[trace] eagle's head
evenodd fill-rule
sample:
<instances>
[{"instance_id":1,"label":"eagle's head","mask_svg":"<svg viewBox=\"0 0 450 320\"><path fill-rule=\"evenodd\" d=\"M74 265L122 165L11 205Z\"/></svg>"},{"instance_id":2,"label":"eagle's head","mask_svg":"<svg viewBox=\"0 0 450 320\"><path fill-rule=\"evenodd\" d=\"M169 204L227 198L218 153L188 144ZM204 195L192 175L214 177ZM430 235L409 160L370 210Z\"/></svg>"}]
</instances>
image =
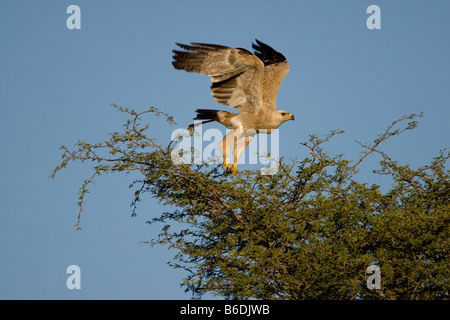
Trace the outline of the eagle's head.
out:
<instances>
[{"instance_id":1,"label":"eagle's head","mask_svg":"<svg viewBox=\"0 0 450 320\"><path fill-rule=\"evenodd\" d=\"M294 115L287 111L281 110L272 110L270 114L264 119L265 125L267 129L275 129L279 127L280 125L289 120L293 120L295 119Z\"/></svg>"},{"instance_id":2,"label":"eagle's head","mask_svg":"<svg viewBox=\"0 0 450 320\"><path fill-rule=\"evenodd\" d=\"M278 112L281 122L282 123L289 120L295 120L295 119L294 115L289 112L283 110L279 110Z\"/></svg>"}]
</instances>

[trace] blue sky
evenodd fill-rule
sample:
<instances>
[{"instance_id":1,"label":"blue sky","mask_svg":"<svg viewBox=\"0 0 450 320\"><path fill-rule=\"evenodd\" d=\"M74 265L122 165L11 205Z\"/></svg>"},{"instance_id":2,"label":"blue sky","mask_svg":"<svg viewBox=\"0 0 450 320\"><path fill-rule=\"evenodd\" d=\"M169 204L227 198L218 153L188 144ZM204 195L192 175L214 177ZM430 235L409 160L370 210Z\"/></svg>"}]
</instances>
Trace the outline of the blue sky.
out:
<instances>
[{"instance_id":1,"label":"blue sky","mask_svg":"<svg viewBox=\"0 0 450 320\"><path fill-rule=\"evenodd\" d=\"M400 162L415 167L426 164L450 142L450 28L448 21L450 2L445 1L169 1L0 1L0 147L0 299L181 299L190 298L179 285L186 273L171 269L166 263L176 253L163 247L151 248L138 243L155 237L159 229L144 223L167 209L148 197L139 205L137 218L129 216L133 190L128 187L134 176L114 175L101 177L86 199L81 231L75 230L78 187L91 173L89 165L76 164L63 171L53 181L48 176L61 158L60 145L71 146L79 140L98 142L108 138L108 133L118 130L126 118L109 105L113 103L141 110L153 105L175 116L177 127L184 128L191 122L196 107L225 108L210 97L208 77L174 70L171 64L173 43L204 42L249 48L255 38L267 43L287 56L291 68L279 91L278 106L295 114L296 119L280 127L280 156L302 158L307 153L298 143L313 133L324 134L333 129L344 129L345 134L335 138L327 150L334 154L344 154L347 159L356 159L361 151L355 140L370 142L394 120L406 114L424 112L418 128L386 143L382 149ZM380 159L373 157L365 162L360 175L361 180L388 188L389 182L370 173ZM67 6L77 4L81 10L81 30L70 30L66 28ZM373 3L381 7L381 30L368 30L366 8ZM74 264L81 267L81 290L68 290L66 268ZM174 127L152 122L152 131L161 143L167 143Z\"/></svg>"}]
</instances>

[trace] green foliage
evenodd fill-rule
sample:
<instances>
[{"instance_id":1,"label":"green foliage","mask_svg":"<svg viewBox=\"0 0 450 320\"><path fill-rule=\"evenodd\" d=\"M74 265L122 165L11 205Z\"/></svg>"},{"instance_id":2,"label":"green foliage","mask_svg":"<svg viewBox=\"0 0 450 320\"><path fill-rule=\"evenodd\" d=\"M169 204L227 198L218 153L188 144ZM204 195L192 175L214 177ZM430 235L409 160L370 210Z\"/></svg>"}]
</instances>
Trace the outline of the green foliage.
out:
<instances>
[{"instance_id":1,"label":"green foliage","mask_svg":"<svg viewBox=\"0 0 450 320\"><path fill-rule=\"evenodd\" d=\"M344 160L343 155L331 156L323 149L323 145L342 131L333 131L323 137L313 135L302 145L309 150L310 156L302 160L281 161L278 175L260 175L258 171L240 171L233 177L223 172L220 166L194 165L173 165L171 158L172 143L164 148L146 134L149 126L141 126L142 116L148 114L165 117L169 124L174 124L173 119L155 108L140 113L115 106L118 110L130 115L122 133L116 132L105 143L91 144L79 141L74 152L63 146L62 163L54 169L53 176L71 161L94 161L93 174L80 188L77 229L79 228L84 197L96 177L104 173L138 171L143 177L132 184L137 189L132 203L134 215L137 203L146 192L174 209L151 220L150 224L162 223L161 231L155 238L147 242L151 245L165 245L177 251L172 267L185 269L188 275L181 284L197 298L206 292L236 299L256 298L263 299L448 299L450 265L448 256L449 240L450 187L449 172L445 167L450 154L443 151L429 164L415 170L399 164L378 148L380 144L389 138L417 126L416 115L405 116L394 122L370 145L360 143L364 151L357 161ZM356 175L360 163L371 154L379 154L382 160L375 174L391 176L392 182L390 190L382 194L379 186L357 182ZM368 290L366 268L374 263L381 268L381 290ZM401 127L405 121L411 121L405 126Z\"/></svg>"}]
</instances>

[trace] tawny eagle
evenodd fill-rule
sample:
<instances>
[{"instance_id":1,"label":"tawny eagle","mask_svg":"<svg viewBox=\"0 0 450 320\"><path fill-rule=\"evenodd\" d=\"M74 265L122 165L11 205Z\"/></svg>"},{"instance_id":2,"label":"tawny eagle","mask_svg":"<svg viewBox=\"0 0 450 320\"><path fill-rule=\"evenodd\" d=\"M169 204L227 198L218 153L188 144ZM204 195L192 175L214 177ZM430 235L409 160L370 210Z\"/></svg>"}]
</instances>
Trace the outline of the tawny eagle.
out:
<instances>
[{"instance_id":1,"label":"tawny eagle","mask_svg":"<svg viewBox=\"0 0 450 320\"><path fill-rule=\"evenodd\" d=\"M175 43L185 51L173 50L174 55L172 64L177 69L205 74L211 77L212 84L211 89L212 95L217 102L237 109L239 113L225 111L205 109L196 109L197 115L193 120L200 120L204 123L216 121L224 125L231 130L219 144L219 149L222 153L224 160L223 167L230 170L234 174L237 168L238 160L254 135L260 132L270 133L286 121L294 119L294 115L287 111L277 110L276 105L277 92L282 81L289 70L289 63L282 54L260 41L256 40L256 44L252 44L254 53L242 48L233 48L220 45L197 43L187 45ZM230 151L234 145L233 164L229 164Z\"/></svg>"}]
</instances>

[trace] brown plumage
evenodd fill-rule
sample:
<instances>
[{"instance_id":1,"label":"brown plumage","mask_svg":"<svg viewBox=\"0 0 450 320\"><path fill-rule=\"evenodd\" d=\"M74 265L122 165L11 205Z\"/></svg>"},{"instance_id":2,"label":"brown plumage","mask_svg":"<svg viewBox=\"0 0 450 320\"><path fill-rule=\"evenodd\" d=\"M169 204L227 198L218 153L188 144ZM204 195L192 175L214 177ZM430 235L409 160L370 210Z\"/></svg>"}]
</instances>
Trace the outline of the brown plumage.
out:
<instances>
[{"instance_id":1,"label":"brown plumage","mask_svg":"<svg viewBox=\"0 0 450 320\"><path fill-rule=\"evenodd\" d=\"M294 120L294 116L289 112L276 109L276 98L279 86L289 70L289 64L283 55L264 43L257 40L252 46L256 53L240 48L232 48L220 45L197 43L191 43L191 45L176 44L185 51L174 50L173 66L177 69L205 74L211 77L211 94L217 102L237 109L240 113L235 113L224 111L204 109L198 109L196 120L202 120L202 123L216 121L233 130L220 142L219 148L222 152L224 157L224 169L230 169L234 175L237 165L240 156L254 135L262 130L268 133L277 128L284 122L288 120ZM234 145L234 155L233 164L228 163L230 150Z\"/></svg>"}]
</instances>

